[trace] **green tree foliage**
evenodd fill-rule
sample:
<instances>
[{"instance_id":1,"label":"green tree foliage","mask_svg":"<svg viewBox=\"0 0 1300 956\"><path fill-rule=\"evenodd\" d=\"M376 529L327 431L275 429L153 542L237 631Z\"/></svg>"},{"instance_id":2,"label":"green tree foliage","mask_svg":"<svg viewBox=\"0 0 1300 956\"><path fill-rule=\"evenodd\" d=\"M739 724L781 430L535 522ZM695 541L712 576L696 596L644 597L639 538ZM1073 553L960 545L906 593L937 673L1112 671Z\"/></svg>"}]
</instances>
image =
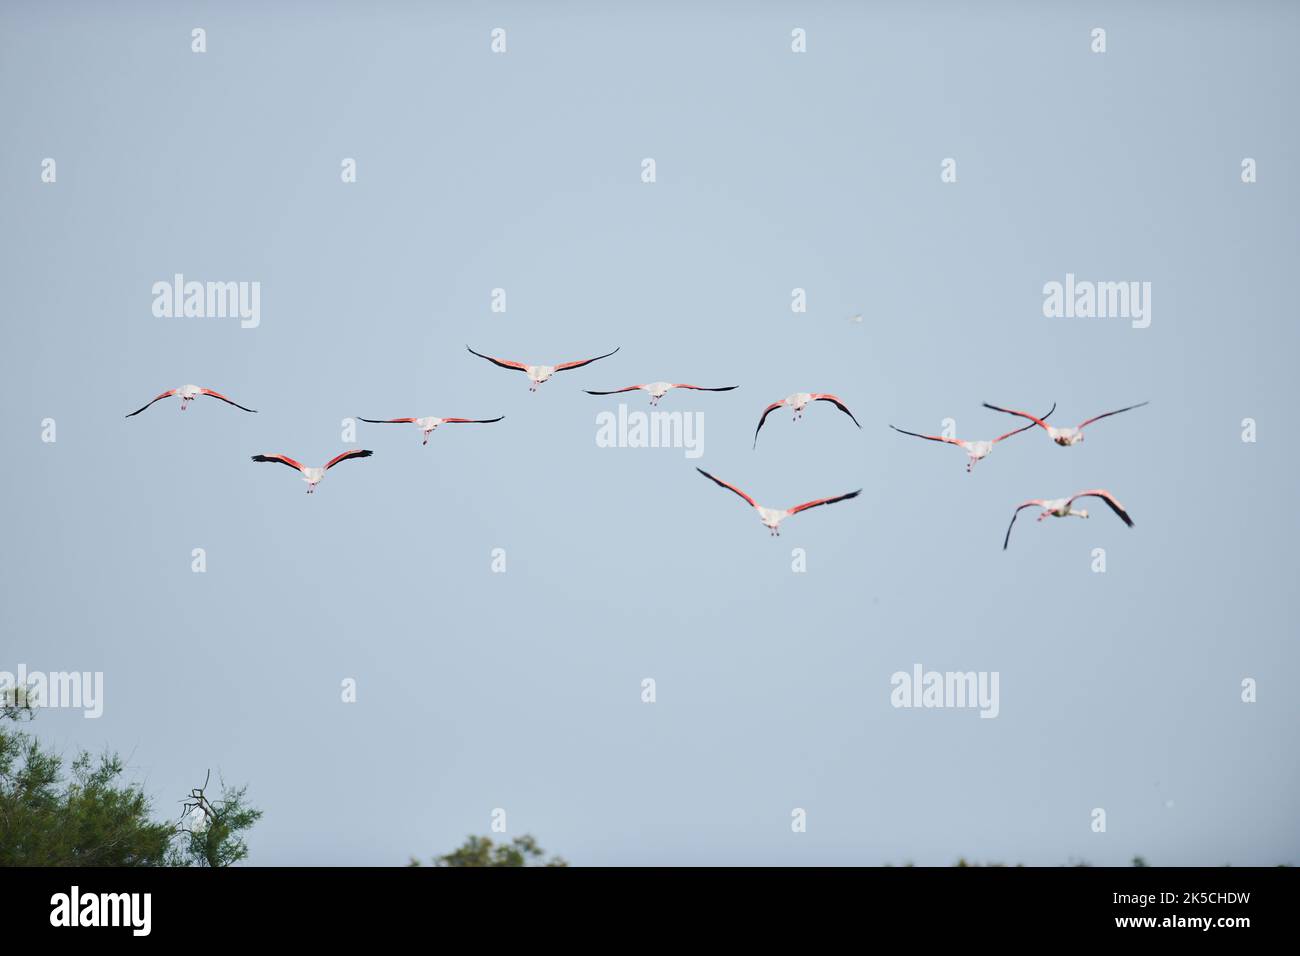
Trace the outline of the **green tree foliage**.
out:
<instances>
[{"instance_id":1,"label":"green tree foliage","mask_svg":"<svg viewBox=\"0 0 1300 956\"><path fill-rule=\"evenodd\" d=\"M173 826L151 821L149 800L138 785L123 785L119 780L124 770L120 759L107 753L96 759L85 750L76 756L66 777L61 756L44 750L30 734L10 728L7 722L23 718L22 708L9 706L0 717L0 866L31 865L139 866L162 865L173 837Z\"/></svg>"},{"instance_id":2,"label":"green tree foliage","mask_svg":"<svg viewBox=\"0 0 1300 956\"><path fill-rule=\"evenodd\" d=\"M122 759L108 752L97 758L82 750L65 770L63 757L44 748L30 733L17 729L16 723L32 717L33 707L11 695L0 703L0 866L105 866L228 865L247 856L247 847L241 836L262 814L246 805L244 789L223 791L222 800L211 806L219 812L215 823L198 835L153 819L151 802L138 784L124 784Z\"/></svg>"},{"instance_id":3,"label":"green tree foliage","mask_svg":"<svg viewBox=\"0 0 1300 956\"><path fill-rule=\"evenodd\" d=\"M212 802L206 797L207 780L204 787L191 791L191 799L185 805L185 818L178 827L177 846L167 862L175 866L224 867L245 859L249 852L243 833L252 828L263 812L246 804L246 787L232 788L221 782L221 798Z\"/></svg>"},{"instance_id":4,"label":"green tree foliage","mask_svg":"<svg viewBox=\"0 0 1300 956\"><path fill-rule=\"evenodd\" d=\"M495 844L490 837L469 836L463 845L450 853L433 858L434 865L440 867L524 867L528 866L567 867L568 863L560 857L545 858L545 853L532 836L526 834L515 838L511 843ZM417 859L412 858L410 866L422 865Z\"/></svg>"}]
</instances>

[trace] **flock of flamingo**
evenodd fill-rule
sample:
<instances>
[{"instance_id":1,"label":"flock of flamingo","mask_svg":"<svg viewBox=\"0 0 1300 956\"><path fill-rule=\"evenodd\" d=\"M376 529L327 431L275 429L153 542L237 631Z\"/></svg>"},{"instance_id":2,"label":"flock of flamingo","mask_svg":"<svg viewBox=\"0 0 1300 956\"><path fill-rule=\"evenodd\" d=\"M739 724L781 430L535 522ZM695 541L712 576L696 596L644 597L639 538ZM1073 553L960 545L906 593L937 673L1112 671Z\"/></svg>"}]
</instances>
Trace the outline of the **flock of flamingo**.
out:
<instances>
[{"instance_id":1,"label":"flock of flamingo","mask_svg":"<svg viewBox=\"0 0 1300 956\"><path fill-rule=\"evenodd\" d=\"M966 468L969 474L976 462L989 455L997 443L1037 426L1042 428L1053 442L1062 447L1068 447L1084 441L1084 428L1099 420L1147 405L1146 401L1100 414L1087 419L1073 427L1057 428L1046 423L1046 419L1055 411L1055 404L1041 418L1030 413L983 403L986 408L1028 420L1028 424L986 441L966 441L940 436L926 435L889 426L900 433L928 440L952 444L963 449L969 458ZM1104 489L1091 489L1079 492L1068 498L1046 499L1031 499L1017 506L1008 525L1002 549L1008 549L1012 529L1019 514L1023 509L1036 506L1043 509L1036 520L1040 522L1047 517L1089 517L1088 509L1075 509L1072 504L1080 498L1099 497L1129 528L1134 525L1133 520L1112 493Z\"/></svg>"},{"instance_id":2,"label":"flock of flamingo","mask_svg":"<svg viewBox=\"0 0 1300 956\"><path fill-rule=\"evenodd\" d=\"M1143 402L1090 417L1076 426L1060 428L1046 424L1056 408L1055 404L1042 416L984 403L987 409L1026 419L1028 423L989 440L971 441L910 431L890 425L891 429L909 436L961 447L968 458L966 469L969 474L976 463L988 456L999 442L1040 426L1054 443L1066 448L1084 441L1084 429L1097 421L1147 405ZM1036 520L1040 522L1048 517L1090 517L1086 508L1074 508L1074 501L1089 497L1099 498L1130 528L1135 523L1113 494L1104 489L1089 489L1062 499L1029 499L1016 507L1004 537L1003 550L1007 549L1014 524L1021 511L1032 506L1042 509ZM700 474L746 501L773 536L779 535L781 522L802 511L858 497L862 490L810 500L787 509L775 509L762 506L742 490L698 467ZM616 354L619 349L587 359L548 365L532 365L485 355L467 347L469 352L503 369L525 372L532 392L558 372L580 368ZM329 469L345 461L370 457L375 453L368 448L342 452L320 467L308 466L284 454L259 454L251 456L251 461L281 463L299 472L311 495ZM797 392L764 408L754 434L753 448L770 413L782 407L791 408L795 422L802 417L806 406L824 400L849 417L860 430L861 425L843 400L831 393ZM413 424L422 432L422 444L428 445L429 435L443 424L488 424L502 421L504 416L485 419L428 416L381 419L357 417L359 421L374 424ZM735 390L738 386L710 387L660 381L607 390L583 389L588 394L602 396L645 390L653 407L672 389L719 392ZM164 391L125 418L137 416L160 400L179 395L182 413L197 397L210 396L250 414L257 412L212 389L189 384Z\"/></svg>"}]
</instances>

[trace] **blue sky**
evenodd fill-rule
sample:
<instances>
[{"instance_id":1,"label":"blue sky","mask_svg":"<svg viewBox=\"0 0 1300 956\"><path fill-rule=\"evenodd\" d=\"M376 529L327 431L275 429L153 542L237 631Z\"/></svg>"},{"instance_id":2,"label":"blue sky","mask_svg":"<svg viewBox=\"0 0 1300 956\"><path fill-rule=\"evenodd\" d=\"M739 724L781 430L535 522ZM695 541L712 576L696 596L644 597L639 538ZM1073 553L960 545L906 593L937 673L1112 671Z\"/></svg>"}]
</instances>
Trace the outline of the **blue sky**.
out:
<instances>
[{"instance_id":1,"label":"blue sky","mask_svg":"<svg viewBox=\"0 0 1300 956\"><path fill-rule=\"evenodd\" d=\"M213 767L267 812L251 838L253 864L399 864L488 831L493 810L576 864L947 864L959 857L1033 863L1297 863L1296 650L1291 622L1296 516L1288 504L1299 459L1284 430L1295 404L1296 10L1282 4L1152 6L663 4L641 10L496 2L472 5L161 5L7 4L0 14L0 243L8 305L0 364L8 519L0 610L0 669L103 671L104 716L46 710L33 728L60 750L115 748L166 813ZM646 397L583 394L656 379L741 387L728 393L671 392L661 409L704 413L704 451L596 447L598 412L648 409ZM886 425L986 439L1015 424L980 402L1041 410L1056 401L1060 425L1149 398L1151 406L1096 424L1081 447L1057 449L1039 431L1016 436L967 476L960 451L898 435ZM1000 715L891 707L891 674L925 669L999 672ZM1066 277L1152 283L1152 322L1044 318L1042 288ZM180 273L193 280L260 282L262 322L153 316L151 285ZM1137 521L1130 531L1102 507L1087 521L1018 522L1009 552L1000 541L1016 503L1109 487ZM862 487L857 499L792 517L773 539L740 501L697 475L697 464L775 507ZM360 425L356 447L341 442L343 418L498 415L494 426L445 426L423 448L414 429ZM774 412L753 451L753 428L767 403L805 389L841 395L864 428L822 403L796 424ZM620 352L540 386L467 354L464 348L542 364ZM248 461L275 452L318 465L351 446L376 454L333 470L313 497L288 469ZM123 419L156 393L191 381L259 410L256 417L203 398L181 416L173 399ZM507 54L489 51L492 28L507 29ZM1258 160L1258 183L1241 183L1242 158ZM793 28L807 30L808 53L789 51ZM207 29L207 53L191 53L192 28ZM1095 26L1108 30L1105 54L1088 49ZM507 312L489 311L492 289L507 290ZM939 182L946 157L957 159L957 183ZM807 810L807 833L791 832L792 809ZM357 703L339 701L344 678L357 681ZM207 572L191 573L192 549L206 549Z\"/></svg>"}]
</instances>

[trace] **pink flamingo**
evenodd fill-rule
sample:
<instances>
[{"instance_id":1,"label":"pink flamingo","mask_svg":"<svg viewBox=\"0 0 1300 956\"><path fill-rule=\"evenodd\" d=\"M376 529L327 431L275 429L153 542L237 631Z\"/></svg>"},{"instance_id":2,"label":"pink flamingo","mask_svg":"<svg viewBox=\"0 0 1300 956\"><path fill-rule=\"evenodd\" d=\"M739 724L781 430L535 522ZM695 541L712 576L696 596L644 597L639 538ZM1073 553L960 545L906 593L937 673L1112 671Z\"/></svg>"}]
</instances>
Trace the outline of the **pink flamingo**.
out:
<instances>
[{"instance_id":1,"label":"pink flamingo","mask_svg":"<svg viewBox=\"0 0 1300 956\"><path fill-rule=\"evenodd\" d=\"M485 420L477 420L465 418L449 417L445 418L431 417L409 417L385 420L375 420L360 418L358 420L369 423L416 423L423 432L423 445L427 445L431 433L440 425L450 423L492 423L502 421L505 416L500 416L496 418Z\"/></svg>"},{"instance_id":2,"label":"pink flamingo","mask_svg":"<svg viewBox=\"0 0 1300 956\"><path fill-rule=\"evenodd\" d=\"M256 413L256 411L238 404L229 398L213 390L193 385L186 385L165 391L137 410L125 416L129 418L139 414L158 401L174 395L180 395L181 401L180 411L185 411L189 402L202 395L211 396L247 412Z\"/></svg>"},{"instance_id":3,"label":"pink flamingo","mask_svg":"<svg viewBox=\"0 0 1300 956\"><path fill-rule=\"evenodd\" d=\"M1047 517L1064 517L1073 516L1087 519L1089 515L1087 509L1076 509L1072 507L1074 501L1080 498L1092 496L1101 498L1129 528L1135 524L1122 505L1107 491L1100 488L1078 492L1070 498L1052 499L1032 499L1019 505L1013 515L1004 539L1004 551L1008 546L1011 532L1020 511L1026 508L1036 506L1043 509L1036 520L1040 522Z\"/></svg>"},{"instance_id":4,"label":"pink flamingo","mask_svg":"<svg viewBox=\"0 0 1300 956\"><path fill-rule=\"evenodd\" d=\"M473 354L503 368L522 371L527 374L530 380L530 391L536 391L538 386L549 379L555 372L578 368L612 355L619 351L619 347L609 353L584 360L562 363L553 366L531 365L514 361L495 358L479 353L467 346L467 350Z\"/></svg>"},{"instance_id":5,"label":"pink flamingo","mask_svg":"<svg viewBox=\"0 0 1300 956\"><path fill-rule=\"evenodd\" d=\"M1105 418L1147 405L1149 400L1135 405L1104 413L1084 421L1075 427L1056 428L1026 412L1008 409L984 403L984 407L997 411L1018 416L1029 419L1032 423L1043 427L1054 442L1063 447L1069 447L1084 440L1083 430L1087 425Z\"/></svg>"},{"instance_id":6,"label":"pink flamingo","mask_svg":"<svg viewBox=\"0 0 1300 956\"><path fill-rule=\"evenodd\" d=\"M971 472L975 463L989 455L996 444L1012 436L1034 427L1034 422L1027 425L1006 433L990 440L976 441L970 441L923 434L911 432L891 425L889 427L903 434L928 440L952 444L961 448L965 451L969 459L966 467L967 473ZM1050 411L1041 417L1045 420L1049 417L1055 409L1055 403Z\"/></svg>"},{"instance_id":7,"label":"pink flamingo","mask_svg":"<svg viewBox=\"0 0 1300 956\"><path fill-rule=\"evenodd\" d=\"M754 441L755 449L758 434L770 413L778 408L785 406L792 407L794 414L792 420L796 421L801 418L805 407L813 401L826 401L831 403L851 418L857 426L861 426L846 405L837 397L828 393L795 393L779 401L773 403L764 410L755 432Z\"/></svg>"},{"instance_id":8,"label":"pink flamingo","mask_svg":"<svg viewBox=\"0 0 1300 956\"><path fill-rule=\"evenodd\" d=\"M731 491L743 499L756 510L761 521L770 531L772 535L780 535L779 525L785 519L802 511L856 497L861 493L861 489L833 497L818 499L800 504L786 510L766 508L757 504L754 499L734 486L697 467L697 471L718 485Z\"/></svg>"},{"instance_id":9,"label":"pink flamingo","mask_svg":"<svg viewBox=\"0 0 1300 956\"><path fill-rule=\"evenodd\" d=\"M317 484L321 481L328 470L340 462L356 458L364 458L372 456L374 451L366 450L353 450L339 454L322 467L310 467L284 455L254 455L251 460L258 462L276 462L284 464L299 471L308 485L307 494L313 493Z\"/></svg>"},{"instance_id":10,"label":"pink flamingo","mask_svg":"<svg viewBox=\"0 0 1300 956\"><path fill-rule=\"evenodd\" d=\"M666 382L654 382L629 386L625 388L607 391L584 390L587 394L596 395L608 395L628 392L640 389L648 392L651 406L657 405L660 399L669 391L675 388L719 392L733 390L739 386L715 387L704 387L687 384L678 384Z\"/></svg>"}]
</instances>

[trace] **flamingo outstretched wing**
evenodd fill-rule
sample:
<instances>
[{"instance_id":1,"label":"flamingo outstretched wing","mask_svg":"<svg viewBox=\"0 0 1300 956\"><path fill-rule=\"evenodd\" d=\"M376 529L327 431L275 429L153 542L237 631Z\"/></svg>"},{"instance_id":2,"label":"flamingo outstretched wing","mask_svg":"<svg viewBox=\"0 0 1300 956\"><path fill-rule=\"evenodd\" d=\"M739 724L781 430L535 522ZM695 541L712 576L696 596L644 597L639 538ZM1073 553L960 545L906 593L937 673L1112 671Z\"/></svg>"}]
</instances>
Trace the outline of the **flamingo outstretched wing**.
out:
<instances>
[{"instance_id":1,"label":"flamingo outstretched wing","mask_svg":"<svg viewBox=\"0 0 1300 956\"><path fill-rule=\"evenodd\" d=\"M337 455L324 466L324 470L328 470L340 462L356 458L364 458L373 455L373 451L367 449L355 450L355 449Z\"/></svg>"},{"instance_id":2,"label":"flamingo outstretched wing","mask_svg":"<svg viewBox=\"0 0 1300 956\"><path fill-rule=\"evenodd\" d=\"M787 511L792 515L808 509L841 501L857 497L861 492L862 488L852 492L832 497L818 499L797 505Z\"/></svg>"},{"instance_id":3,"label":"flamingo outstretched wing","mask_svg":"<svg viewBox=\"0 0 1300 956\"><path fill-rule=\"evenodd\" d=\"M982 406L989 409L1029 419L1031 423L1036 424L1046 429L1048 428L1044 420L1038 418L1027 412L999 407L986 402Z\"/></svg>"},{"instance_id":4,"label":"flamingo outstretched wing","mask_svg":"<svg viewBox=\"0 0 1300 956\"><path fill-rule=\"evenodd\" d=\"M201 394L213 397L218 399L244 411L256 414L256 410L250 409L235 402L229 398L213 390L205 388L200 389Z\"/></svg>"},{"instance_id":5,"label":"flamingo outstretched wing","mask_svg":"<svg viewBox=\"0 0 1300 956\"><path fill-rule=\"evenodd\" d=\"M284 464L301 472L306 467L296 460L284 455L264 455L260 454L251 456L251 460L258 462L276 462Z\"/></svg>"},{"instance_id":6,"label":"flamingo outstretched wing","mask_svg":"<svg viewBox=\"0 0 1300 956\"><path fill-rule=\"evenodd\" d=\"M890 424L890 428L900 433L911 436L933 441L948 443L960 446L962 441L955 439L922 434L909 431L897 427Z\"/></svg>"},{"instance_id":7,"label":"flamingo outstretched wing","mask_svg":"<svg viewBox=\"0 0 1300 956\"><path fill-rule=\"evenodd\" d=\"M755 501L748 495L734 486L697 467L697 471L718 485L731 491L742 498L750 505L756 508L758 507Z\"/></svg>"},{"instance_id":8,"label":"flamingo outstretched wing","mask_svg":"<svg viewBox=\"0 0 1300 956\"><path fill-rule=\"evenodd\" d=\"M784 401L778 401L768 406L762 414L754 435L754 442L753 447L756 448L756 442L758 434L764 424L766 419L771 412L778 408L782 407L785 403Z\"/></svg>"},{"instance_id":9,"label":"flamingo outstretched wing","mask_svg":"<svg viewBox=\"0 0 1300 956\"><path fill-rule=\"evenodd\" d=\"M1077 427L1081 430L1088 425L1096 421L1130 410L1142 407L1149 404L1149 400L1135 405L1104 413L1084 421Z\"/></svg>"},{"instance_id":10,"label":"flamingo outstretched wing","mask_svg":"<svg viewBox=\"0 0 1300 956\"><path fill-rule=\"evenodd\" d=\"M129 418L139 414L156 402L162 399L176 394L179 389L171 389L159 395L135 411L125 416Z\"/></svg>"},{"instance_id":11,"label":"flamingo outstretched wing","mask_svg":"<svg viewBox=\"0 0 1300 956\"><path fill-rule=\"evenodd\" d=\"M464 418L452 417L442 419L442 423L493 423L503 420L504 416L499 416L492 419L480 420Z\"/></svg>"},{"instance_id":12,"label":"flamingo outstretched wing","mask_svg":"<svg viewBox=\"0 0 1300 956\"><path fill-rule=\"evenodd\" d=\"M583 389L587 394L596 395L606 395L624 393L640 389L644 387L643 385L634 385L614 390L605 391L589 390Z\"/></svg>"},{"instance_id":13,"label":"flamingo outstretched wing","mask_svg":"<svg viewBox=\"0 0 1300 956\"><path fill-rule=\"evenodd\" d=\"M1107 491L1103 489L1094 489L1079 492L1069 499L1070 505L1077 499L1083 497L1098 497L1105 501L1111 509L1128 527L1133 527L1134 522L1120 503Z\"/></svg>"},{"instance_id":14,"label":"flamingo outstretched wing","mask_svg":"<svg viewBox=\"0 0 1300 956\"><path fill-rule=\"evenodd\" d=\"M418 420L414 417L399 418L384 420L375 420L358 417L359 421L370 423L412 423Z\"/></svg>"},{"instance_id":15,"label":"flamingo outstretched wing","mask_svg":"<svg viewBox=\"0 0 1300 956\"><path fill-rule=\"evenodd\" d=\"M617 346L612 352L583 360L561 363L553 367L555 372L583 367L601 359L611 356L620 350Z\"/></svg>"},{"instance_id":16,"label":"flamingo outstretched wing","mask_svg":"<svg viewBox=\"0 0 1300 956\"><path fill-rule=\"evenodd\" d=\"M1045 422L1056 409L1055 402L1049 412L1042 416L1041 420L1031 421L1025 426L1015 429L997 437L992 440L994 444L1033 427L1037 423Z\"/></svg>"},{"instance_id":17,"label":"flamingo outstretched wing","mask_svg":"<svg viewBox=\"0 0 1300 956\"><path fill-rule=\"evenodd\" d=\"M527 366L523 363L507 360L495 358L475 351L467 345L467 350L473 354L503 368L522 371L527 371Z\"/></svg>"},{"instance_id":18,"label":"flamingo outstretched wing","mask_svg":"<svg viewBox=\"0 0 1300 956\"><path fill-rule=\"evenodd\" d=\"M1008 526L1004 542L1003 550L1007 549L1012 528L1020 512L1027 507L1037 506L1041 507L1045 506L1046 502L1039 499L1035 499L1024 502L1017 507Z\"/></svg>"},{"instance_id":19,"label":"flamingo outstretched wing","mask_svg":"<svg viewBox=\"0 0 1300 956\"><path fill-rule=\"evenodd\" d=\"M736 389L739 386L715 387L704 387L687 384L673 384L673 388L681 388L695 390L702 390L718 392L732 390Z\"/></svg>"},{"instance_id":20,"label":"flamingo outstretched wing","mask_svg":"<svg viewBox=\"0 0 1300 956\"><path fill-rule=\"evenodd\" d=\"M811 397L813 401L828 401L850 417L860 429L861 426L846 405L837 397L831 394L823 393L821 394L815 394Z\"/></svg>"}]
</instances>

